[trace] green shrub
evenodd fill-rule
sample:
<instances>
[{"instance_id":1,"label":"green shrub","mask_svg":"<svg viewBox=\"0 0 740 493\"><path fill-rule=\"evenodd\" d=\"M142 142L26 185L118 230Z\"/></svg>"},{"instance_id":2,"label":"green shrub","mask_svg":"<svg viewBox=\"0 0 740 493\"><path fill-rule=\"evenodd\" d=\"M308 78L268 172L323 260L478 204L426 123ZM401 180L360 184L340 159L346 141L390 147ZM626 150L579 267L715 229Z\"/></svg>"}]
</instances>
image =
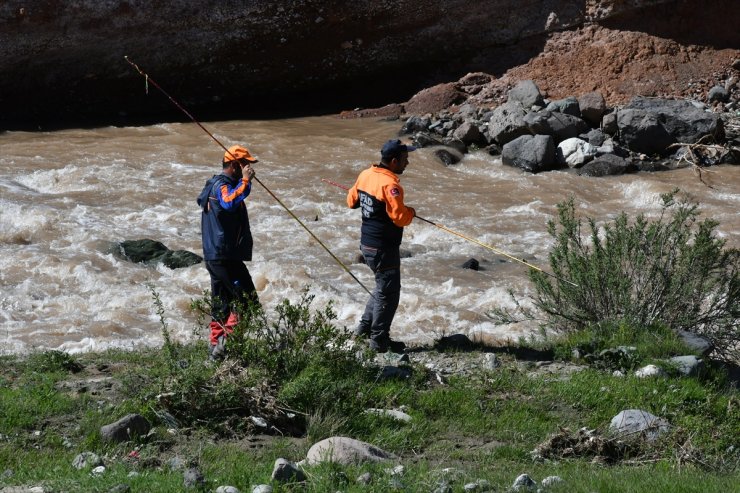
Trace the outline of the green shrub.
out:
<instances>
[{"instance_id":1,"label":"green shrub","mask_svg":"<svg viewBox=\"0 0 740 493\"><path fill-rule=\"evenodd\" d=\"M740 250L725 248L725 241L715 236L717 222L710 219L699 221L698 205L677 199L675 191L662 195L663 207L658 219L648 220L642 213L631 221L624 212L612 222L598 227L593 219L588 219L588 237L582 234L580 219L576 217L573 199L558 205L558 222L550 221L547 229L556 242L550 254L550 263L555 279L535 270L529 272L535 287L534 304L545 313L550 326L563 331L578 331L598 324L626 322L630 326L646 329L660 324L675 330L687 330L706 336L717 348L718 357L728 360L740 357L740 277Z\"/></svg>"},{"instance_id":2,"label":"green shrub","mask_svg":"<svg viewBox=\"0 0 740 493\"><path fill-rule=\"evenodd\" d=\"M320 360L324 366L343 365L349 360L354 360L355 356L347 343L350 336L348 332L334 326L332 322L336 317L331 302L322 310L317 310L312 315L310 307L314 298L305 287L298 303L292 304L286 298L276 308L277 319L271 323L260 305L244 305L236 307L240 319L233 333L228 337L227 348L228 355L240 361L244 366L261 367L271 379L287 381L297 375L314 360Z\"/></svg>"}]
</instances>

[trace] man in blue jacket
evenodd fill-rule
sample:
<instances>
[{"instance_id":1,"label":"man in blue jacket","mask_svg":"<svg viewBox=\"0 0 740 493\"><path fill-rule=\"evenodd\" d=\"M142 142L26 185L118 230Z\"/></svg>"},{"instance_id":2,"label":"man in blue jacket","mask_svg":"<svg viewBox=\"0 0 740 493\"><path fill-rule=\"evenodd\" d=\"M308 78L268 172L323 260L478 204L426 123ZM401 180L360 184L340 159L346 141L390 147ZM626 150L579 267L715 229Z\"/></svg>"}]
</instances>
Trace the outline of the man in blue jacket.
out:
<instances>
[{"instance_id":1,"label":"man in blue jacket","mask_svg":"<svg viewBox=\"0 0 740 493\"><path fill-rule=\"evenodd\" d=\"M224 155L221 174L215 175L207 181L197 200L202 210L201 219L202 243L205 263L211 279L212 309L212 320L210 324L210 341L209 356L212 360L221 359L225 356L225 339L239 320L234 308L235 302L250 303L260 303L252 278L243 261L251 261L253 243L245 200L251 190L251 180L256 175L250 164L258 162L245 147L236 145L229 148Z\"/></svg>"}]
</instances>

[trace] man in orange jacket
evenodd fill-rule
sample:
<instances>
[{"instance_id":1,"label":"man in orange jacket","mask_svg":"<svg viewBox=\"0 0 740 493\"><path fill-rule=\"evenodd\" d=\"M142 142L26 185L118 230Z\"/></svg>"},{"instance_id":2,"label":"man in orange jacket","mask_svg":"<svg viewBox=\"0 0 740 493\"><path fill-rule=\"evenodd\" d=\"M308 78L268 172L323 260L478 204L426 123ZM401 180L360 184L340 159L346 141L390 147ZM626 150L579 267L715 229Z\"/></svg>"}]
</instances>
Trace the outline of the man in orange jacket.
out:
<instances>
[{"instance_id":1,"label":"man in orange jacket","mask_svg":"<svg viewBox=\"0 0 740 493\"><path fill-rule=\"evenodd\" d=\"M380 352L402 352L405 348L404 343L390 340L389 331L399 302L401 285L400 264L400 247L404 227L410 224L415 215L415 209L404 205L404 193L398 179L409 163L408 153L417 149L413 146L405 145L399 140L390 140L382 146L380 162L361 172L347 196L347 204L351 209L360 208L362 213L361 240L360 248L366 263L374 271L376 284L372 295L368 301L355 333L357 337L369 336L371 349Z\"/></svg>"}]
</instances>

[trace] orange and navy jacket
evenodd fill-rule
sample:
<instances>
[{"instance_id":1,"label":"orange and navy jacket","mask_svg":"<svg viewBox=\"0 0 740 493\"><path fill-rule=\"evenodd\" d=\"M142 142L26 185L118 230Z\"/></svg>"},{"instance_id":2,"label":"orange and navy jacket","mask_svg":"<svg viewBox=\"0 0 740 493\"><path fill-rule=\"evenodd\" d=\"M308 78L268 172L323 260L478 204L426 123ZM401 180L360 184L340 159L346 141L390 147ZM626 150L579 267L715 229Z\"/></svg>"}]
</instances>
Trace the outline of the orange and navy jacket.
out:
<instances>
[{"instance_id":1,"label":"orange and navy jacket","mask_svg":"<svg viewBox=\"0 0 740 493\"><path fill-rule=\"evenodd\" d=\"M391 171L376 164L361 172L352 188L348 191L347 204L350 208L360 208L362 213L361 244L370 247L379 248L398 247L401 243L404 227L411 223L415 213L413 208L405 206L403 201L404 193L397 175Z\"/></svg>"},{"instance_id":2,"label":"orange and navy jacket","mask_svg":"<svg viewBox=\"0 0 740 493\"><path fill-rule=\"evenodd\" d=\"M251 191L251 182L245 178L237 179L224 174L214 176L207 181L197 200L198 205L202 208L201 223L202 243L205 261L220 260L251 260L253 244L246 205L244 201Z\"/></svg>"}]
</instances>

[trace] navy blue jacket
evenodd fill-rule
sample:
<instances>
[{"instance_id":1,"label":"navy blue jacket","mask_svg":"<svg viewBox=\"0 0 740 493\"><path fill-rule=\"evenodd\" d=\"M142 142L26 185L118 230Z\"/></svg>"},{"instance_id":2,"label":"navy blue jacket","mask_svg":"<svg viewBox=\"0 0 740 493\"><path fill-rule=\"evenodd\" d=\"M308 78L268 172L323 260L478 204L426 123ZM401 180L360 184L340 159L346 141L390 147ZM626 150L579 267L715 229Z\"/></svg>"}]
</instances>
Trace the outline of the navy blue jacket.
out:
<instances>
[{"instance_id":1,"label":"navy blue jacket","mask_svg":"<svg viewBox=\"0 0 740 493\"><path fill-rule=\"evenodd\" d=\"M202 208L201 222L202 244L205 261L220 260L237 260L248 261L252 259L252 251L253 243L246 205L244 201L251 191L251 184L246 178L237 179L224 174L214 176L207 181L197 200L198 205Z\"/></svg>"}]
</instances>

